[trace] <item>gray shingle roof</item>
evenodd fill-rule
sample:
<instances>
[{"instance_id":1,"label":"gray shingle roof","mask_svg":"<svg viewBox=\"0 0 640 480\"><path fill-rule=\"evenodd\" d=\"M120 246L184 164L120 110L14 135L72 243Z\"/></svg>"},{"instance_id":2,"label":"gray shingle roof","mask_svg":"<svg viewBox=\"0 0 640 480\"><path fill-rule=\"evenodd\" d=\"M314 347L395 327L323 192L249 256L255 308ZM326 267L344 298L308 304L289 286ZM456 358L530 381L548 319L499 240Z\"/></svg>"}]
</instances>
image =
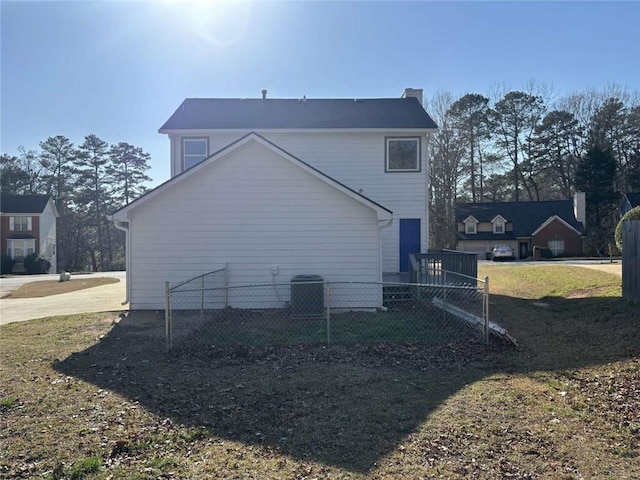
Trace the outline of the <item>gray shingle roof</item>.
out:
<instances>
[{"instance_id":1,"label":"gray shingle roof","mask_svg":"<svg viewBox=\"0 0 640 480\"><path fill-rule=\"evenodd\" d=\"M640 206L640 192L634 193L635 192L630 192L625 194L627 199L629 202L632 208L639 206Z\"/></svg>"},{"instance_id":2,"label":"gray shingle roof","mask_svg":"<svg viewBox=\"0 0 640 480\"><path fill-rule=\"evenodd\" d=\"M50 197L49 195L13 195L2 193L0 196L0 212L5 213L42 213L44 210Z\"/></svg>"},{"instance_id":3,"label":"gray shingle roof","mask_svg":"<svg viewBox=\"0 0 640 480\"><path fill-rule=\"evenodd\" d=\"M192 98L186 99L160 129L159 131L180 129L298 129L353 128L387 128L392 129L437 128L435 123L422 107L416 98L377 99L308 99L304 100L292 99L200 99Z\"/></svg>"},{"instance_id":4,"label":"gray shingle roof","mask_svg":"<svg viewBox=\"0 0 640 480\"><path fill-rule=\"evenodd\" d=\"M583 225L575 219L572 200L559 201L517 202L462 203L456 206L456 222L462 222L470 215L482 222L489 222L500 215L513 225L513 232L507 232L503 237L489 233L489 239L512 239L518 237L528 237L543 223L550 217L556 215L580 232L584 231ZM466 235L462 232L457 232L458 238L463 239L483 240L479 237L480 233L473 235Z\"/></svg>"}]
</instances>

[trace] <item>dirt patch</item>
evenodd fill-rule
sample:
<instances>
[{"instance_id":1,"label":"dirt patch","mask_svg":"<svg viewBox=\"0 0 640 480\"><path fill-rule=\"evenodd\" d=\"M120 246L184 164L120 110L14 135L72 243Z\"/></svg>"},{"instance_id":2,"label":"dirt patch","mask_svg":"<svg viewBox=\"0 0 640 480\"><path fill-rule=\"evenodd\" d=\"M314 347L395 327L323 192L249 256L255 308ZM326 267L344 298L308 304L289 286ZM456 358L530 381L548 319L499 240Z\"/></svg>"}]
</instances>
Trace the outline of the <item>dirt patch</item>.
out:
<instances>
[{"instance_id":1,"label":"dirt patch","mask_svg":"<svg viewBox=\"0 0 640 480\"><path fill-rule=\"evenodd\" d=\"M60 282L55 280L34 282L28 283L23 285L15 291L4 296L1 298L35 298L61 294L109 284L117 283L121 280L114 278L103 277L101 278L79 279L72 279L66 282Z\"/></svg>"},{"instance_id":2,"label":"dirt patch","mask_svg":"<svg viewBox=\"0 0 640 480\"><path fill-rule=\"evenodd\" d=\"M583 268L593 269L612 274L619 276L622 276L622 267L621 263L610 263L608 264L594 264L586 265L588 264L581 265L577 265Z\"/></svg>"},{"instance_id":3,"label":"dirt patch","mask_svg":"<svg viewBox=\"0 0 640 480\"><path fill-rule=\"evenodd\" d=\"M601 296L605 296L603 294L607 292L608 287L592 287L586 288L579 289L572 291L564 297L570 299L589 298Z\"/></svg>"}]
</instances>

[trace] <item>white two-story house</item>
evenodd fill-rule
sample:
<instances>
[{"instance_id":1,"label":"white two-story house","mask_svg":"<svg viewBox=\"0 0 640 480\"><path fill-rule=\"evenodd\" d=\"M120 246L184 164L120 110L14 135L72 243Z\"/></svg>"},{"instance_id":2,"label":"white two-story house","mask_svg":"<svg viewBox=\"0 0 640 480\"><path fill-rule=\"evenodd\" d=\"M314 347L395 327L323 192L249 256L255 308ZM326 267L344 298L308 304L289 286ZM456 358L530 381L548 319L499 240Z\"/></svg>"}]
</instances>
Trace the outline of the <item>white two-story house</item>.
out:
<instances>
[{"instance_id":1,"label":"white two-story house","mask_svg":"<svg viewBox=\"0 0 640 480\"><path fill-rule=\"evenodd\" d=\"M111 215L117 226L127 232L128 299L133 310L163 308L163 283L184 280L227 265L230 284L284 283L299 274L318 274L328 281L381 282L384 274L408 271L408 254L427 250L428 231L428 178L427 139L437 127L422 106L422 89L407 89L401 98L367 99L273 99L265 97L254 99L186 99L158 131L169 137L171 154L171 179Z\"/></svg>"}]
</instances>

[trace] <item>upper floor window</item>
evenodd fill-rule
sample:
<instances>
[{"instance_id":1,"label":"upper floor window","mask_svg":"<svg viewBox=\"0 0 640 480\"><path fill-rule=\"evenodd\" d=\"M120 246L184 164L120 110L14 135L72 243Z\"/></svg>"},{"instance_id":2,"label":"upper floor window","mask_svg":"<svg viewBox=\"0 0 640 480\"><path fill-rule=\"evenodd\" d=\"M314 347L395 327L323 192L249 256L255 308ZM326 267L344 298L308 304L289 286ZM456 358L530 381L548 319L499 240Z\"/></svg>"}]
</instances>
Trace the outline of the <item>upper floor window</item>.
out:
<instances>
[{"instance_id":1,"label":"upper floor window","mask_svg":"<svg viewBox=\"0 0 640 480\"><path fill-rule=\"evenodd\" d=\"M11 216L10 219L10 227L9 227L11 231L32 231L32 218L29 216Z\"/></svg>"},{"instance_id":2,"label":"upper floor window","mask_svg":"<svg viewBox=\"0 0 640 480\"><path fill-rule=\"evenodd\" d=\"M183 168L185 170L199 163L208 156L208 137L199 137L197 138L182 138Z\"/></svg>"},{"instance_id":3,"label":"upper floor window","mask_svg":"<svg viewBox=\"0 0 640 480\"><path fill-rule=\"evenodd\" d=\"M386 158L385 171L390 172L421 172L420 146L420 137L386 137Z\"/></svg>"},{"instance_id":4,"label":"upper floor window","mask_svg":"<svg viewBox=\"0 0 640 480\"><path fill-rule=\"evenodd\" d=\"M477 232L477 225L478 221L473 217L471 216L464 220L465 232L465 234L476 234Z\"/></svg>"},{"instance_id":5,"label":"upper floor window","mask_svg":"<svg viewBox=\"0 0 640 480\"><path fill-rule=\"evenodd\" d=\"M497 216L493 221L493 233L496 234L504 234L505 232L505 219L500 216Z\"/></svg>"}]
</instances>

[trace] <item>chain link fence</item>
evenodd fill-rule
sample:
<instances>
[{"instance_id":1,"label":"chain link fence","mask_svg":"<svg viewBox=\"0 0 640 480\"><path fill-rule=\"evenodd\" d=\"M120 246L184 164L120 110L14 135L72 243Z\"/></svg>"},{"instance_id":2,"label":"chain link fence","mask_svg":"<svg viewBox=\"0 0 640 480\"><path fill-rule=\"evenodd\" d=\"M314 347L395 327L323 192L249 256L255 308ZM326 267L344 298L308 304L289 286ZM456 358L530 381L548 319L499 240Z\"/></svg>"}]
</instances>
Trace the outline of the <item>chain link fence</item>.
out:
<instances>
[{"instance_id":1,"label":"chain link fence","mask_svg":"<svg viewBox=\"0 0 640 480\"><path fill-rule=\"evenodd\" d=\"M489 341L488 281L462 279L455 283L441 284L343 282L324 282L319 276L295 276L290 283L277 283L254 285L228 285L226 269L221 269L173 286L166 284L165 290L166 348L171 351L202 350L241 346L265 346L315 344L364 344L379 343L434 344L471 339Z\"/></svg>"}]
</instances>

